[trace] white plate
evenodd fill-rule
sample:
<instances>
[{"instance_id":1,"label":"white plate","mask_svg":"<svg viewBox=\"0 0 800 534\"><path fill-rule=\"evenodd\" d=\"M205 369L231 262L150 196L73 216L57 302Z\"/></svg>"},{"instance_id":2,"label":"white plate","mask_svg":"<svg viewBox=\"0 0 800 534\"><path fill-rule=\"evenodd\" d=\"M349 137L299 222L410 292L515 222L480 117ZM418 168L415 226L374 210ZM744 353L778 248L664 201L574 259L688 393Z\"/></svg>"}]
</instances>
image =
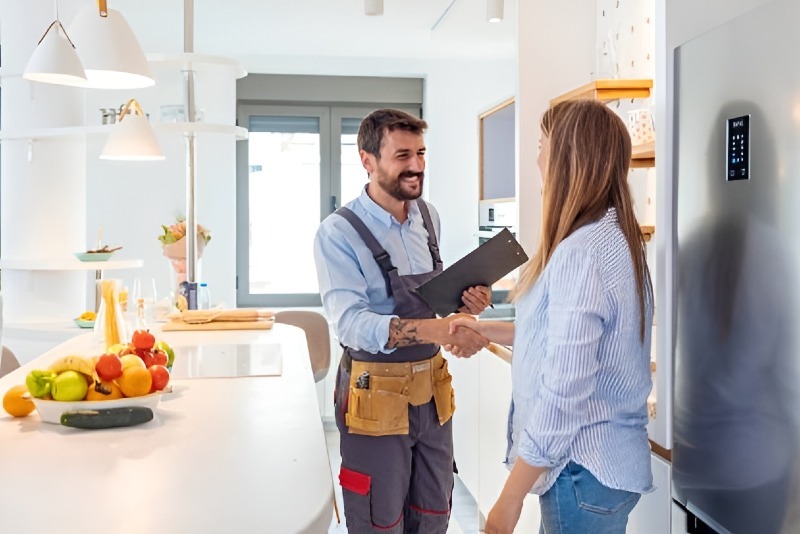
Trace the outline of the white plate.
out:
<instances>
[{"instance_id":1,"label":"white plate","mask_svg":"<svg viewBox=\"0 0 800 534\"><path fill-rule=\"evenodd\" d=\"M71 402L48 400L32 398L42 421L54 424L60 424L61 415L66 412L81 410L89 410L138 406L148 407L154 411L160 400L162 395L161 391L143 396L102 401L79 401Z\"/></svg>"}]
</instances>

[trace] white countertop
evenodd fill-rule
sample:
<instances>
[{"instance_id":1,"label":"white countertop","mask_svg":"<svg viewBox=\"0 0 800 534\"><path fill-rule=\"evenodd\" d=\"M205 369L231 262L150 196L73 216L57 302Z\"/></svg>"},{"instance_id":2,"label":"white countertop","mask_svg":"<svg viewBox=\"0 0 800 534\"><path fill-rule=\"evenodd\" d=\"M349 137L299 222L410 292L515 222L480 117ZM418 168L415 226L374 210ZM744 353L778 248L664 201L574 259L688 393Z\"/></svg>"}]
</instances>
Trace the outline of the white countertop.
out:
<instances>
[{"instance_id":1,"label":"white countertop","mask_svg":"<svg viewBox=\"0 0 800 534\"><path fill-rule=\"evenodd\" d=\"M266 533L327 532L333 508L333 490L328 455L303 331L278 323L270 331L171 332L155 335L176 347L176 359L183 354L201 354L203 359L220 358L218 365L195 365L194 373L216 376L222 370L249 369L241 363L261 353L273 365L279 344L280 366L250 366L256 372L279 376L244 376L232 378L178 378L190 374L188 361L183 373L180 361L175 364L174 391L164 396L151 422L135 427L94 431L80 430L42 423L36 413L22 419L0 415L0 532L32 532L85 533L93 529L122 534L253 532ZM0 393L21 382L30 369L44 367L55 358L72 352L91 356L91 333L67 341L0 380Z\"/></svg>"}]
</instances>

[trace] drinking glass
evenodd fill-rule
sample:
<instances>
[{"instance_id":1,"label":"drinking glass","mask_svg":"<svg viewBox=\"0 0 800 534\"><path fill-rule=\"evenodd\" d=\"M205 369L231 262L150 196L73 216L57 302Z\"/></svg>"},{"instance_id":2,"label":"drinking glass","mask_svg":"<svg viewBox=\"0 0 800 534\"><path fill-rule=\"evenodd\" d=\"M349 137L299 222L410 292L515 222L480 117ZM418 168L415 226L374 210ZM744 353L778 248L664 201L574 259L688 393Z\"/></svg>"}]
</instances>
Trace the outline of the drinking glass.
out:
<instances>
[{"instance_id":1,"label":"drinking glass","mask_svg":"<svg viewBox=\"0 0 800 534\"><path fill-rule=\"evenodd\" d=\"M134 325L137 329L146 328L150 325L154 324L156 319L155 307L157 300L157 294L155 280L152 278L135 278L128 303L128 309L133 311L135 315Z\"/></svg>"}]
</instances>

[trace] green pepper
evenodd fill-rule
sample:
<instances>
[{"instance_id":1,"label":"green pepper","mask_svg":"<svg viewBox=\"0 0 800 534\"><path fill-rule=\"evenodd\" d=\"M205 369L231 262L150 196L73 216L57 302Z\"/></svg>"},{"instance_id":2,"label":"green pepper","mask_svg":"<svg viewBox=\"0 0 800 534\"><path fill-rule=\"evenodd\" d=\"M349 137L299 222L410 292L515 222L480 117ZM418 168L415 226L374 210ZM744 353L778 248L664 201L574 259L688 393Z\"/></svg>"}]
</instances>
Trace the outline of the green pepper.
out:
<instances>
[{"instance_id":1,"label":"green pepper","mask_svg":"<svg viewBox=\"0 0 800 534\"><path fill-rule=\"evenodd\" d=\"M31 395L37 398L42 398L49 394L50 394L53 381L57 375L53 372L48 370L32 370L27 376L25 381L28 389Z\"/></svg>"}]
</instances>

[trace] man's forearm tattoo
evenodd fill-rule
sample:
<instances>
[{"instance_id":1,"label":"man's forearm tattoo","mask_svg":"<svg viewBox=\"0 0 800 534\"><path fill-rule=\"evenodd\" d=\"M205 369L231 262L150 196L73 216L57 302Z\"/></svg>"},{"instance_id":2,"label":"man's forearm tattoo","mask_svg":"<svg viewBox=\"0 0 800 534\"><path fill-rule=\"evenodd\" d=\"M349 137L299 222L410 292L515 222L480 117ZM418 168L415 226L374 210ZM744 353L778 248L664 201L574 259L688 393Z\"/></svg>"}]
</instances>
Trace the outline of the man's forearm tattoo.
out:
<instances>
[{"instance_id":1,"label":"man's forearm tattoo","mask_svg":"<svg viewBox=\"0 0 800 534\"><path fill-rule=\"evenodd\" d=\"M424 342L418 337L418 320L413 320L397 318L392 318L389 327L389 339L386 345L387 348L392 348L409 346L419 344Z\"/></svg>"}]
</instances>

